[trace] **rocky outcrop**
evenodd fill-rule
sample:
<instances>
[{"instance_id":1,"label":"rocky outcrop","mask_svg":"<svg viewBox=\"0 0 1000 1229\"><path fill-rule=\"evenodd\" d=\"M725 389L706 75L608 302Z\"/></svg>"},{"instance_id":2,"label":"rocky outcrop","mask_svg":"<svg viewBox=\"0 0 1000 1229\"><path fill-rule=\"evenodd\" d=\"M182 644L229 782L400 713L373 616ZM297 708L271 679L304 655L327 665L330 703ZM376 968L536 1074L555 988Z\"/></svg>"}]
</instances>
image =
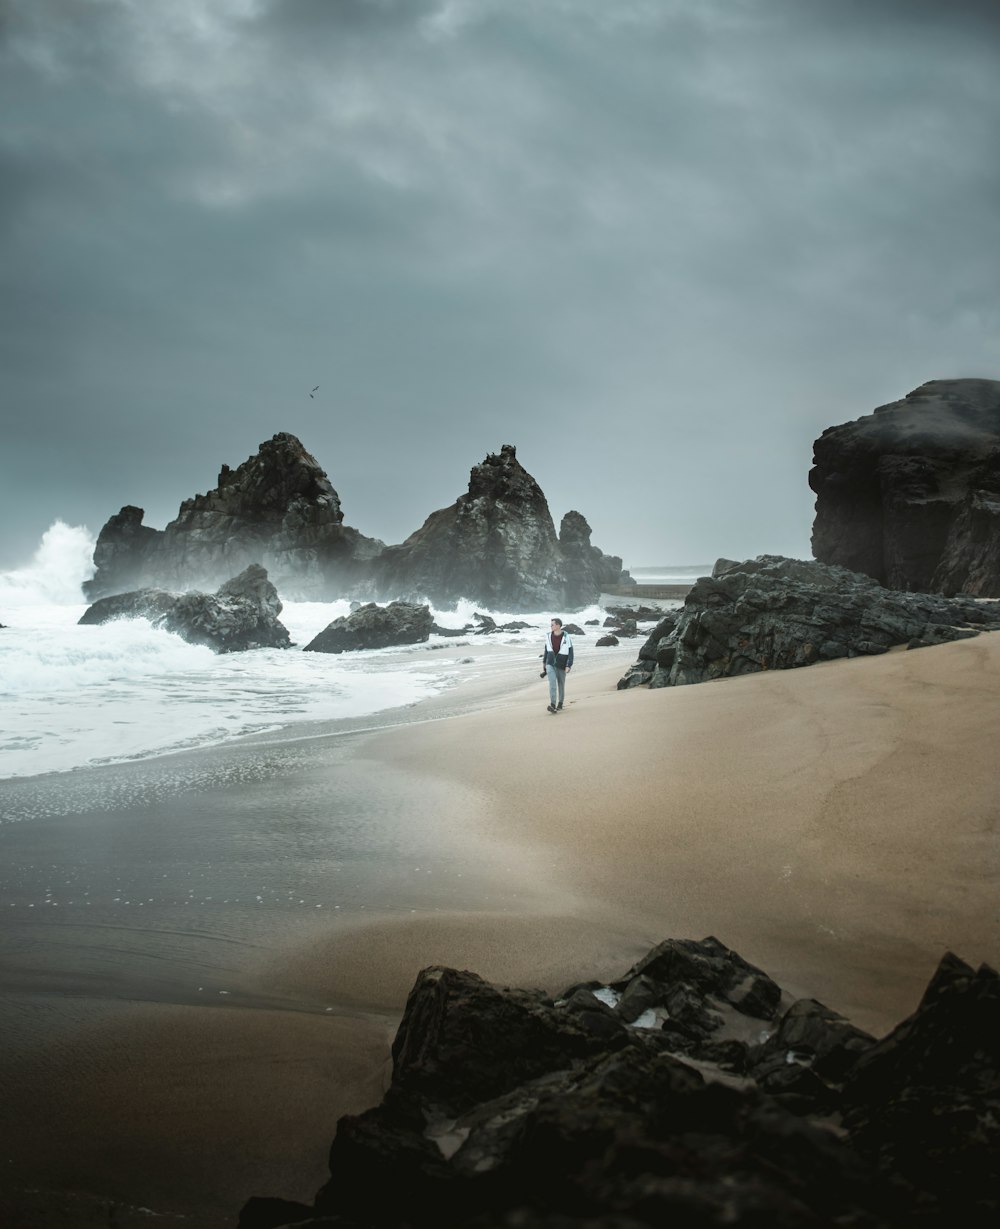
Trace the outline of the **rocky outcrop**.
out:
<instances>
[{"instance_id":1,"label":"rocky outcrop","mask_svg":"<svg viewBox=\"0 0 1000 1229\"><path fill-rule=\"evenodd\" d=\"M565 577L564 602L565 609L580 609L597 601L600 594L608 588L632 582L627 573L623 573L621 557L606 555L590 543L591 527L578 511L568 511L562 519L559 532L559 543Z\"/></svg>"},{"instance_id":2,"label":"rocky outcrop","mask_svg":"<svg viewBox=\"0 0 1000 1229\"><path fill-rule=\"evenodd\" d=\"M175 605L181 595L157 588L148 588L122 593L99 599L90 605L78 621L79 625L98 625L121 619L145 619L155 624Z\"/></svg>"},{"instance_id":3,"label":"rocky outcrop","mask_svg":"<svg viewBox=\"0 0 1000 1229\"><path fill-rule=\"evenodd\" d=\"M128 504L109 519L100 532L94 551L93 561L96 569L94 577L83 582L82 588L88 599L93 600L115 594L123 594L150 582L150 576L155 570L148 566L154 557L162 536L161 532L143 525L144 510Z\"/></svg>"},{"instance_id":4,"label":"rocky outcrop","mask_svg":"<svg viewBox=\"0 0 1000 1229\"><path fill-rule=\"evenodd\" d=\"M154 626L173 633L191 643L205 645L220 653L267 647L286 648L290 645L289 633L278 618L282 605L265 569L252 564L238 576L227 581L213 594L196 591L179 594L157 589L146 589L100 599L91 605L79 620L79 624L101 624L120 618L145 618Z\"/></svg>"},{"instance_id":5,"label":"rocky outcrop","mask_svg":"<svg viewBox=\"0 0 1000 1229\"><path fill-rule=\"evenodd\" d=\"M647 682L653 687L687 684L766 670L805 666L825 660L882 653L894 645L921 647L974 636L982 629L1000 627L1000 609L993 604L936 595L905 593L886 589L870 578L838 567L771 556L734 564L727 562L696 582L680 611L666 615L640 650L639 660L619 683L619 689Z\"/></svg>"},{"instance_id":6,"label":"rocky outcrop","mask_svg":"<svg viewBox=\"0 0 1000 1229\"><path fill-rule=\"evenodd\" d=\"M546 499L539 485L517 460L514 445L503 445L499 454L491 454L471 471L468 492L449 507L435 512L403 544L386 548L374 566L374 586L378 596L429 600L435 606L451 606L463 598L495 608L516 610L573 609L597 600L605 573L621 576L621 560L605 557L589 543L590 527L577 512L564 517L565 550L556 534Z\"/></svg>"},{"instance_id":7,"label":"rocky outcrop","mask_svg":"<svg viewBox=\"0 0 1000 1229\"><path fill-rule=\"evenodd\" d=\"M340 499L323 470L293 434L278 433L235 471L223 464L216 489L183 502L177 517L161 531L143 526L143 509L127 505L102 528L94 554L96 573L83 587L89 600L149 587L173 590L214 587L225 576L252 563L263 564L286 597L311 600L344 597L425 600L447 607L463 597L495 608L515 610L576 609L597 600L603 588L627 579L618 557L606 556L590 543L590 527L579 512L567 512L558 538L541 488L516 460L514 446L507 445L472 470L468 492L450 507L433 513L421 528L400 545L389 547L344 525Z\"/></svg>"},{"instance_id":8,"label":"rocky outcrop","mask_svg":"<svg viewBox=\"0 0 1000 1229\"><path fill-rule=\"evenodd\" d=\"M417 1229L642 1229L647 1226L775 1226L792 1229L838 1224L877 1229L907 1225L984 1227L996 1222L1000 1169L1000 977L947 954L915 1013L879 1042L815 999L792 1000L769 976L715 939L665 941L609 987L593 982L569 987L556 1001L537 991L498 989L470 973L437 966L418 975L393 1046L392 1083L380 1107L340 1120L330 1153L330 1179L311 1206L273 1199L251 1199L240 1216L241 1229L269 1229L296 1224Z\"/></svg>"},{"instance_id":9,"label":"rocky outcrop","mask_svg":"<svg viewBox=\"0 0 1000 1229\"><path fill-rule=\"evenodd\" d=\"M183 502L177 516L162 532L142 526L143 510L129 505L110 519L101 531L95 550L96 575L83 586L90 600L132 588L151 585L169 589L214 588L221 579L253 563L264 566L287 597L326 598L343 595L363 574L384 545L343 524L340 499L323 470L294 435L279 432L235 470L223 464L216 489Z\"/></svg>"},{"instance_id":10,"label":"rocky outcrop","mask_svg":"<svg viewBox=\"0 0 1000 1229\"><path fill-rule=\"evenodd\" d=\"M810 485L817 496L811 549L818 560L867 574L891 589L1000 597L1000 380L958 379L929 381L899 401L879 407L870 415L826 430L815 443Z\"/></svg>"},{"instance_id":11,"label":"rocky outcrop","mask_svg":"<svg viewBox=\"0 0 1000 1229\"><path fill-rule=\"evenodd\" d=\"M361 606L348 615L334 620L302 650L338 654L347 651L369 650L399 645L419 643L428 640L434 622L428 606L396 601L384 607L373 603Z\"/></svg>"}]
</instances>

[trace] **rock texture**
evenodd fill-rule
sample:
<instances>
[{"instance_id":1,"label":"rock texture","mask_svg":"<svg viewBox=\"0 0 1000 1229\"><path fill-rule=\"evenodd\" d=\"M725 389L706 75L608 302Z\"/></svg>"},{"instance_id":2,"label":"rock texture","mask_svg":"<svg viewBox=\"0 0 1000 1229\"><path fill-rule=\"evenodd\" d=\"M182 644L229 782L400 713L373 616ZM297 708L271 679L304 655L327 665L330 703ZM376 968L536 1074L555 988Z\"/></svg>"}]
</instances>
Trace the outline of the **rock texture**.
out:
<instances>
[{"instance_id":1,"label":"rock texture","mask_svg":"<svg viewBox=\"0 0 1000 1229\"><path fill-rule=\"evenodd\" d=\"M619 689L647 682L654 687L695 683L765 670L807 666L818 661L882 653L896 644L916 648L979 635L979 630L1000 627L1000 607L974 600L887 590L869 577L834 566L765 555L739 564L726 563L695 583L680 611L666 615L640 650L639 660L619 683Z\"/></svg>"},{"instance_id":2,"label":"rock texture","mask_svg":"<svg viewBox=\"0 0 1000 1229\"><path fill-rule=\"evenodd\" d=\"M143 586L156 586L169 589L214 588L223 578L253 563L263 565L287 596L316 599L340 596L363 575L383 545L344 525L340 499L323 470L293 434L278 433L235 470L223 464L216 489L183 502L177 516L162 532L142 526L143 509L126 506L103 527L95 549L96 575L83 586L90 600Z\"/></svg>"},{"instance_id":3,"label":"rock texture","mask_svg":"<svg viewBox=\"0 0 1000 1229\"><path fill-rule=\"evenodd\" d=\"M433 513L421 528L400 545L388 547L343 524L340 499L323 470L295 436L279 432L236 470L223 465L216 489L183 502L177 517L161 531L143 526L143 509L127 505L104 525L94 551L95 576L83 586L89 600L149 587L166 589L211 588L238 569L255 562L265 566L286 597L308 599L347 597L424 600L446 607L463 597L494 608L511 610L576 609L596 601L603 587L629 579L618 557L606 556L590 543L590 526L578 511L565 514L558 538L541 488L517 461L514 446L507 445L472 470L468 492L450 507Z\"/></svg>"},{"instance_id":4,"label":"rock texture","mask_svg":"<svg viewBox=\"0 0 1000 1229\"><path fill-rule=\"evenodd\" d=\"M826 430L814 446L814 465L808 480L817 497L812 546L816 559L871 576L888 587L901 590L1000 597L1000 380L957 379L929 381L899 401L879 407L871 415Z\"/></svg>"},{"instance_id":5,"label":"rock texture","mask_svg":"<svg viewBox=\"0 0 1000 1229\"><path fill-rule=\"evenodd\" d=\"M468 492L449 507L435 512L403 544L386 548L374 567L374 587L378 596L429 600L435 606L449 606L463 598L495 608L516 610L575 609L597 600L604 575L621 576L621 559L606 557L589 543L590 528L580 513L568 513L563 522L563 542L557 537L546 499L539 485L517 460L514 445L503 445L499 454L491 454L471 471Z\"/></svg>"},{"instance_id":6,"label":"rock texture","mask_svg":"<svg viewBox=\"0 0 1000 1229\"><path fill-rule=\"evenodd\" d=\"M411 992L393 1048L392 1083L380 1107L340 1120L330 1153L330 1179L310 1206L272 1199L250 1199L239 1218L242 1229L269 1229L296 1224L361 1229L637 1229L670 1225L799 1228L845 1224L864 1229L993 1225L997 1214L1000 1170L1000 977L947 954L915 1013L879 1042L815 999L791 1000L771 978L712 937L700 942L668 939L608 988L592 983L570 987L556 1002L537 991L498 989L472 974L442 967L423 970Z\"/></svg>"},{"instance_id":7,"label":"rock texture","mask_svg":"<svg viewBox=\"0 0 1000 1229\"><path fill-rule=\"evenodd\" d=\"M161 532L142 524L144 510L132 505L127 505L109 519L100 532L95 548L93 560L96 569L95 576L81 585L85 594L91 601L115 594L122 594L150 582L150 574L156 570L150 566L163 536Z\"/></svg>"},{"instance_id":8,"label":"rock texture","mask_svg":"<svg viewBox=\"0 0 1000 1229\"><path fill-rule=\"evenodd\" d=\"M100 624L122 618L146 618L155 626L176 634L191 643L206 645L219 653L266 647L286 648L291 644L288 632L278 618L282 605L265 569L252 564L238 576L227 581L213 594L196 591L179 594L157 589L145 589L100 599L91 605L79 620L79 624Z\"/></svg>"},{"instance_id":9,"label":"rock texture","mask_svg":"<svg viewBox=\"0 0 1000 1229\"><path fill-rule=\"evenodd\" d=\"M568 511L560 522L559 543L565 577L564 604L565 609L580 609L597 601L600 594L608 587L630 582L631 578L622 570L622 557L606 555L590 543L591 527L578 511Z\"/></svg>"},{"instance_id":10,"label":"rock texture","mask_svg":"<svg viewBox=\"0 0 1000 1229\"><path fill-rule=\"evenodd\" d=\"M334 620L305 647L304 651L331 653L381 648L427 641L434 623L428 606L395 601L384 607L372 603L361 606L346 616Z\"/></svg>"}]
</instances>

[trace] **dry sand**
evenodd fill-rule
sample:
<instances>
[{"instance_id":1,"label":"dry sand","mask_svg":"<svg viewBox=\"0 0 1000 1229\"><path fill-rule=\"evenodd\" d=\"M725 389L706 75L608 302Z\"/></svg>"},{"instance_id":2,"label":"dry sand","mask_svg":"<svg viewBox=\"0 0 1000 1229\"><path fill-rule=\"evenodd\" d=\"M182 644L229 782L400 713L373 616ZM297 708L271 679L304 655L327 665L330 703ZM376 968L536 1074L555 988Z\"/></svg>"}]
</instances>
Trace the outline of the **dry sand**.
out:
<instances>
[{"instance_id":1,"label":"dry sand","mask_svg":"<svg viewBox=\"0 0 1000 1229\"><path fill-rule=\"evenodd\" d=\"M398 1003L413 967L439 961L465 965L492 979L557 987L562 976L620 975L631 958L662 938L715 935L769 972L793 993L819 997L863 1026L882 1033L911 1010L942 954L950 948L971 963L1000 961L1000 781L994 764L1000 738L1000 636L984 635L973 641L681 688L616 692L616 671L572 679L566 712L550 718L534 692L509 709L383 734L365 753L419 776L456 780L478 792L479 812L456 819L492 837L515 841L552 875L551 916L427 920L415 926L388 924L349 936L336 946L342 991L363 999L365 985L380 984L380 1004Z\"/></svg>"},{"instance_id":2,"label":"dry sand","mask_svg":"<svg viewBox=\"0 0 1000 1229\"><path fill-rule=\"evenodd\" d=\"M950 948L972 963L1000 960L996 749L1000 742L1000 634L950 645L678 689L615 691L620 666L571 673L567 711L549 717L541 683L517 693L504 708L362 736L354 753L411 792L430 784L462 801L443 826L476 845L505 882L522 873L529 891L477 912L422 914L316 934L259 969L261 993L339 1004L335 1015L159 1005L94 1007L94 1017L20 1062L0 1064L0 1092L12 1116L40 1103L54 1125L39 1145L37 1124L7 1148L14 1172L60 1188L89 1190L175 1212L205 1209L204 1225L230 1223L243 1197L255 1192L308 1199L319 1182L336 1117L376 1100L383 1084L389 1039L417 970L438 962L474 969L491 980L558 990L573 979L620 976L634 959L662 938L717 936L797 994L815 996L879 1033L911 1011L940 956Z\"/></svg>"}]
</instances>

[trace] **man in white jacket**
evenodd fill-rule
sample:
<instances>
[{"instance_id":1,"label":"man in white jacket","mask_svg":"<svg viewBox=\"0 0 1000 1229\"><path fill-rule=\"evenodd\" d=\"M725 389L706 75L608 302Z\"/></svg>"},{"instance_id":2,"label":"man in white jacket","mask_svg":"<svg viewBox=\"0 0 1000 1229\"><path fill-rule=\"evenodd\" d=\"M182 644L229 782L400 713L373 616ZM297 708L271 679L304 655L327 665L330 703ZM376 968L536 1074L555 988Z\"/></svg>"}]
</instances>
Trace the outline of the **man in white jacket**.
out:
<instances>
[{"instance_id":1,"label":"man in white jacket","mask_svg":"<svg viewBox=\"0 0 1000 1229\"><path fill-rule=\"evenodd\" d=\"M563 629L562 619L556 617L551 620L550 631L546 637L543 656L544 668L543 675L548 677L550 700L547 710L551 715L563 710L566 675L573 663L574 652L571 638Z\"/></svg>"}]
</instances>

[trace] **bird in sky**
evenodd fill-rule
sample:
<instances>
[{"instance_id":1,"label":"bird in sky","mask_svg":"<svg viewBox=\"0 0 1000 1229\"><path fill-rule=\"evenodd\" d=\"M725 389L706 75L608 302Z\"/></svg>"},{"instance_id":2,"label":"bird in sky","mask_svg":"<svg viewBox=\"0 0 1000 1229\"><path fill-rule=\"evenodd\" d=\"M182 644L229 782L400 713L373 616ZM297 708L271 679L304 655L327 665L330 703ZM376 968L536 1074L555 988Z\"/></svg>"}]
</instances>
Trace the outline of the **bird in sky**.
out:
<instances>
[{"instance_id":1,"label":"bird in sky","mask_svg":"<svg viewBox=\"0 0 1000 1229\"><path fill-rule=\"evenodd\" d=\"M311 399L314 399L314 393L318 390L320 386L315 386L312 390L309 395Z\"/></svg>"}]
</instances>

